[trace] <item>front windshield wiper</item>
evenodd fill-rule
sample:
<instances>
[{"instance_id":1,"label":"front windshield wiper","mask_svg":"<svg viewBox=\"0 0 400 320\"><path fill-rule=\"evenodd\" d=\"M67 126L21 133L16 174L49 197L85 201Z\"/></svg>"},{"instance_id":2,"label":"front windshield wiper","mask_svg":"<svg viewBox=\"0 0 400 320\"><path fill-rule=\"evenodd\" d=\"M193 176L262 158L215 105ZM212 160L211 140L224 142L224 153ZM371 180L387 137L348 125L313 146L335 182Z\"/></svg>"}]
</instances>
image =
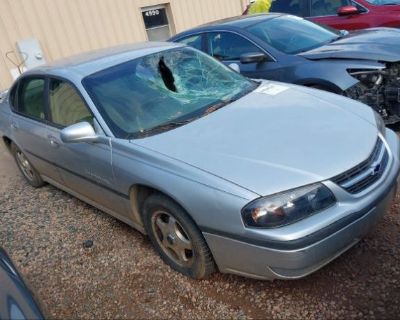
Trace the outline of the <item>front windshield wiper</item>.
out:
<instances>
[{"instance_id":1,"label":"front windshield wiper","mask_svg":"<svg viewBox=\"0 0 400 320\"><path fill-rule=\"evenodd\" d=\"M206 115L216 111L237 100L248 94L248 93L253 91L261 85L261 82L254 81L254 88L250 88L249 90L245 90L237 94L231 98L225 100L221 100L207 107L203 115Z\"/></svg>"},{"instance_id":2,"label":"front windshield wiper","mask_svg":"<svg viewBox=\"0 0 400 320\"><path fill-rule=\"evenodd\" d=\"M131 134L128 135L127 139L138 138L143 138L159 133L174 129L178 127L182 126L192 121L192 119L188 119L190 120L178 121L173 121L162 124L149 129L142 130L142 131Z\"/></svg>"}]
</instances>

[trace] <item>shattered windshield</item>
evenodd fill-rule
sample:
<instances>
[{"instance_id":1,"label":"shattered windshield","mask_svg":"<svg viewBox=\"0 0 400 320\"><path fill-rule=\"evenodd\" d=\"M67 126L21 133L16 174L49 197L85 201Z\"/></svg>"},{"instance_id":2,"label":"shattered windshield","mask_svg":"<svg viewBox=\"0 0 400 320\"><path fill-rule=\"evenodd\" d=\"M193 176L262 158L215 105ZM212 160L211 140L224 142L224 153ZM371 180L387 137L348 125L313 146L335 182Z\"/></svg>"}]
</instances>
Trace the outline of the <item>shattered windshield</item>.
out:
<instances>
[{"instance_id":1,"label":"shattered windshield","mask_svg":"<svg viewBox=\"0 0 400 320\"><path fill-rule=\"evenodd\" d=\"M256 83L243 77L207 55L191 48L185 47L160 52L129 61L86 77L83 81L84 86L116 137L127 139L141 138L175 128L214 111L237 99L255 89Z\"/></svg>"},{"instance_id":2,"label":"shattered windshield","mask_svg":"<svg viewBox=\"0 0 400 320\"><path fill-rule=\"evenodd\" d=\"M340 38L338 34L319 25L298 17L285 15L258 23L247 28L248 31L276 49L287 54L295 54L313 49Z\"/></svg>"}]
</instances>

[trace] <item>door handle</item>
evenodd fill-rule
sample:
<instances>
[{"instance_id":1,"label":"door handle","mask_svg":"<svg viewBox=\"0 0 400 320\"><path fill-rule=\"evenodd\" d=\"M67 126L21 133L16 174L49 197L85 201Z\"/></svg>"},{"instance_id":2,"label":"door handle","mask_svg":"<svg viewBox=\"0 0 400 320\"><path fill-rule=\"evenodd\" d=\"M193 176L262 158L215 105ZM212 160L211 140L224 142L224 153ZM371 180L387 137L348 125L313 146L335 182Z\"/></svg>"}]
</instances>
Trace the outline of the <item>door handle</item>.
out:
<instances>
[{"instance_id":1,"label":"door handle","mask_svg":"<svg viewBox=\"0 0 400 320\"><path fill-rule=\"evenodd\" d=\"M49 137L49 139L51 147L56 148L60 147L59 146L59 143L54 139L56 138Z\"/></svg>"}]
</instances>

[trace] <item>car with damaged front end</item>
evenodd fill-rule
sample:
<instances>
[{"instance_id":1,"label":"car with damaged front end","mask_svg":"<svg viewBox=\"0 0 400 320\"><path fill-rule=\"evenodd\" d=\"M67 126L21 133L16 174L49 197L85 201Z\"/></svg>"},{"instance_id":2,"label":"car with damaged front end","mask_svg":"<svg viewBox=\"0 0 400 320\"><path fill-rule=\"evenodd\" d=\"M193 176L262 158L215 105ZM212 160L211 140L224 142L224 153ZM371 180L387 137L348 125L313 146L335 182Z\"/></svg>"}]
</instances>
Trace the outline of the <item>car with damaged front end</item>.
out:
<instances>
[{"instance_id":1,"label":"car with damaged front end","mask_svg":"<svg viewBox=\"0 0 400 320\"><path fill-rule=\"evenodd\" d=\"M188 44L209 54L226 64L234 67L248 77L280 81L303 85L341 94L369 105L381 115L387 124L392 124L400 121L400 30L387 28L374 28L351 33L330 29L298 17L284 14L271 13L264 15L247 16L219 21L181 33L173 37L172 41Z\"/></svg>"},{"instance_id":2,"label":"car with damaged front end","mask_svg":"<svg viewBox=\"0 0 400 320\"><path fill-rule=\"evenodd\" d=\"M318 269L355 244L373 227L389 206L397 188L399 172L399 139L395 133L385 127L380 116L370 108L356 101L337 95L304 87L274 82L248 80L199 50L173 43L148 43L99 51L29 71L20 77L9 91L0 106L0 134L28 183L37 188L48 182L103 210L149 236L151 242L164 261L177 271L197 279L205 278L215 270L262 279L289 279L302 277Z\"/></svg>"}]
</instances>

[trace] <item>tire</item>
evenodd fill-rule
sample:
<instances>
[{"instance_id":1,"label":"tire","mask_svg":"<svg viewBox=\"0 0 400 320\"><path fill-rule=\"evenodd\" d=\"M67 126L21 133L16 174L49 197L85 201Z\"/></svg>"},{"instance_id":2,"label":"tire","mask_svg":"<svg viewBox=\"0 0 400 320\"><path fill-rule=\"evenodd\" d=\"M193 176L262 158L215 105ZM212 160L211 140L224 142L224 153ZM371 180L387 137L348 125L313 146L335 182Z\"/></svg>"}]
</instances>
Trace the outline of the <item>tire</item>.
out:
<instances>
[{"instance_id":1,"label":"tire","mask_svg":"<svg viewBox=\"0 0 400 320\"><path fill-rule=\"evenodd\" d=\"M23 152L13 143L11 145L11 152L16 162L18 168L24 177L27 182L33 187L37 188L41 187L45 184L40 175L37 171L32 165Z\"/></svg>"},{"instance_id":2,"label":"tire","mask_svg":"<svg viewBox=\"0 0 400 320\"><path fill-rule=\"evenodd\" d=\"M183 209L171 199L161 194L156 193L149 196L145 201L143 207L143 220L145 228L152 244L155 249L164 261L167 264L173 269L189 277L196 279L205 279L215 271L215 264L210 251L200 231L196 225Z\"/></svg>"}]
</instances>

